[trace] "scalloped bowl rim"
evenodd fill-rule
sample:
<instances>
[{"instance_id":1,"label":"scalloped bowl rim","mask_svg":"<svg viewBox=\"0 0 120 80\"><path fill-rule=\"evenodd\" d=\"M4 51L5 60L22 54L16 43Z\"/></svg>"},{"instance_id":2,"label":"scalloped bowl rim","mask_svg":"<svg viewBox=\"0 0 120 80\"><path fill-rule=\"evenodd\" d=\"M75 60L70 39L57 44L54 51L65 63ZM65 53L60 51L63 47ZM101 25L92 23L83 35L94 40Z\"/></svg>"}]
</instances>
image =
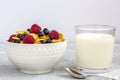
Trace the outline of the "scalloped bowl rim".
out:
<instances>
[{"instance_id":1,"label":"scalloped bowl rim","mask_svg":"<svg viewBox=\"0 0 120 80\"><path fill-rule=\"evenodd\" d=\"M67 39L63 40L65 41L53 43L40 44L25 44L15 43L9 42L6 40L3 42L16 45L24 45L22 46L29 45L33 45L31 46L36 45L42 45L40 46L45 45L56 45L64 43L68 42L67 41Z\"/></svg>"}]
</instances>

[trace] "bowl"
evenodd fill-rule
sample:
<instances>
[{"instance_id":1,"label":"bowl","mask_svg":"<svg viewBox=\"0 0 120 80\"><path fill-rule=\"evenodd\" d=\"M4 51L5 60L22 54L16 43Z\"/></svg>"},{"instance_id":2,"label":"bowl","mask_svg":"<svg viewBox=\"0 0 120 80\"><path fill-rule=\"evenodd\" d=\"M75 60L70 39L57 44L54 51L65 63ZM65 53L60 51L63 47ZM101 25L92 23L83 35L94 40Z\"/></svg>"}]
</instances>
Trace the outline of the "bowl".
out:
<instances>
[{"instance_id":1,"label":"bowl","mask_svg":"<svg viewBox=\"0 0 120 80\"><path fill-rule=\"evenodd\" d=\"M52 71L52 69L60 60L63 56L65 52L66 46L67 48L67 41L65 40L66 41L56 43L40 44L23 44L13 43L6 41L5 42L5 51L7 54L9 59L13 64L17 66L20 71L28 74L38 74L47 73L51 71Z\"/></svg>"}]
</instances>

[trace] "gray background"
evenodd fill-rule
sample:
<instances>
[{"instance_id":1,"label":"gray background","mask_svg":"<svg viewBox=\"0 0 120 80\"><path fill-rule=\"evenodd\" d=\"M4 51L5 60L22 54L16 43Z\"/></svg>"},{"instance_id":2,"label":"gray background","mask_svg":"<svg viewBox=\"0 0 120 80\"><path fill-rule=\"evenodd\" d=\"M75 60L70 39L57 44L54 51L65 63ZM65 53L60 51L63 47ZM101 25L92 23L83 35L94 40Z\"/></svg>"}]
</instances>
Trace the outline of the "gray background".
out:
<instances>
[{"instance_id":1,"label":"gray background","mask_svg":"<svg viewBox=\"0 0 120 80\"><path fill-rule=\"evenodd\" d=\"M63 32L68 40L68 42L74 41L74 26L80 24L80 25L89 24L99 24L112 25L116 27L117 28L116 35L116 43L120 42L119 34L120 32L120 23L119 25L120 17L120 0L0 0L0 41L3 41L4 38L9 37L7 36L15 32L16 30L25 29L29 27L34 23L36 23L40 25L42 28L47 27L50 29L55 29L61 32Z\"/></svg>"}]
</instances>

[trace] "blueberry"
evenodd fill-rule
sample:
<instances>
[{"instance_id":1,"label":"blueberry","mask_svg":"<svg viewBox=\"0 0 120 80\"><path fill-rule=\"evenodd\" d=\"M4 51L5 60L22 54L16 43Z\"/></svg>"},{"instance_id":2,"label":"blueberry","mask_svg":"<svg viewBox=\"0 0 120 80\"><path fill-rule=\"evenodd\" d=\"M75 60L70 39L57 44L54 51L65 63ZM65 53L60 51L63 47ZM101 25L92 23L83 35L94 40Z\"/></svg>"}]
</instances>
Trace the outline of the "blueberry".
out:
<instances>
[{"instance_id":1,"label":"blueberry","mask_svg":"<svg viewBox=\"0 0 120 80\"><path fill-rule=\"evenodd\" d=\"M47 42L44 40L40 40L41 44L45 44Z\"/></svg>"},{"instance_id":2,"label":"blueberry","mask_svg":"<svg viewBox=\"0 0 120 80\"><path fill-rule=\"evenodd\" d=\"M28 31L30 31L29 27L27 30Z\"/></svg>"},{"instance_id":3,"label":"blueberry","mask_svg":"<svg viewBox=\"0 0 120 80\"><path fill-rule=\"evenodd\" d=\"M48 39L47 38L46 43L51 43L51 41L52 40Z\"/></svg>"},{"instance_id":4,"label":"blueberry","mask_svg":"<svg viewBox=\"0 0 120 80\"><path fill-rule=\"evenodd\" d=\"M19 40L23 40L24 36L25 35L19 34L16 36L21 39Z\"/></svg>"},{"instance_id":5,"label":"blueberry","mask_svg":"<svg viewBox=\"0 0 120 80\"><path fill-rule=\"evenodd\" d=\"M18 39L19 40L14 40L14 43L18 43L22 42Z\"/></svg>"},{"instance_id":6,"label":"blueberry","mask_svg":"<svg viewBox=\"0 0 120 80\"><path fill-rule=\"evenodd\" d=\"M48 35L49 34L49 30L46 28L44 28L43 31L45 35Z\"/></svg>"},{"instance_id":7,"label":"blueberry","mask_svg":"<svg viewBox=\"0 0 120 80\"><path fill-rule=\"evenodd\" d=\"M48 39L53 40L54 38L54 36L50 36L50 38Z\"/></svg>"},{"instance_id":8,"label":"blueberry","mask_svg":"<svg viewBox=\"0 0 120 80\"><path fill-rule=\"evenodd\" d=\"M42 30L41 32L39 29L38 34L39 38L41 36L43 36Z\"/></svg>"}]
</instances>

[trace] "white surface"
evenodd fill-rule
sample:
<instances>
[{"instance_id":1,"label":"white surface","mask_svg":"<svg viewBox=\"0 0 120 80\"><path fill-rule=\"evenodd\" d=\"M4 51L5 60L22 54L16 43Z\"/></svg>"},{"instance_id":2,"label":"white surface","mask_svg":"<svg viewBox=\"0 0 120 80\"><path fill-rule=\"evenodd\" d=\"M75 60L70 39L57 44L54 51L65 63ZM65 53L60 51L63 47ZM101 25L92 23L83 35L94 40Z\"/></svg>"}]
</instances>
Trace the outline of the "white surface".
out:
<instances>
[{"instance_id":1,"label":"white surface","mask_svg":"<svg viewBox=\"0 0 120 80\"><path fill-rule=\"evenodd\" d=\"M76 68L75 50L75 45L72 44L74 43L70 43L68 46L66 53L64 57L60 62L60 63L57 64L53 70L53 71L47 74L39 75L29 75L19 72L17 68L16 70L16 67L12 64L11 63L8 59L6 55L6 53L5 55L3 49L1 49L2 52L0 54L0 80L57 80L55 79L60 80L79 80L77 79L76 79L72 77L71 77L64 71L62 67L65 66L70 66ZM107 73L102 74L98 74L101 75L107 76L109 77L113 77L117 79L118 80L120 80L120 57L119 59L120 55L120 44L116 44L118 45L115 45L115 48L113 60L113 67L111 71ZM94 78L92 79L89 80L98 80Z\"/></svg>"},{"instance_id":2,"label":"white surface","mask_svg":"<svg viewBox=\"0 0 120 80\"><path fill-rule=\"evenodd\" d=\"M25 29L29 27L34 23L38 23L41 27L47 27L50 29L56 29L64 33L68 39L68 41L73 41L74 35L74 26L78 25L79 24L101 24L112 25L116 27L117 29L116 41L119 42L120 42L119 32L120 30L120 23L119 25L120 17L120 0L0 0L0 40L4 38L10 34L15 32L17 30L21 29Z\"/></svg>"}]
</instances>

